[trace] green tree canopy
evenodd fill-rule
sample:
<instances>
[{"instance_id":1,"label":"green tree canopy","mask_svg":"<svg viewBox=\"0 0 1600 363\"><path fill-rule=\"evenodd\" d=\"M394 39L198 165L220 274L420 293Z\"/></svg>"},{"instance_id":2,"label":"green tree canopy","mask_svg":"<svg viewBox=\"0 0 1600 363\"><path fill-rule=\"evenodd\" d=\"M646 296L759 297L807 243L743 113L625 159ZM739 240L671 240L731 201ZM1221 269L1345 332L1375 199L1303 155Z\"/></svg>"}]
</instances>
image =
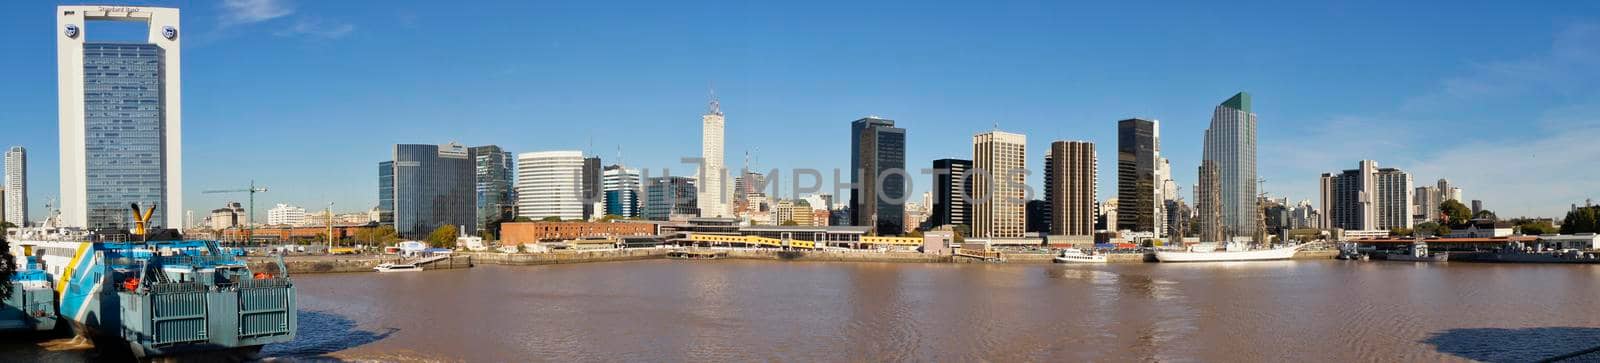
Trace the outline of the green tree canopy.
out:
<instances>
[{"instance_id":1,"label":"green tree canopy","mask_svg":"<svg viewBox=\"0 0 1600 363\"><path fill-rule=\"evenodd\" d=\"M541 221L546 222L560 222L562 221L560 217L556 216L548 216L550 217L545 217L541 219Z\"/></svg>"},{"instance_id":2,"label":"green tree canopy","mask_svg":"<svg viewBox=\"0 0 1600 363\"><path fill-rule=\"evenodd\" d=\"M0 301L7 300L12 291L13 285L10 281L17 268L15 261L10 253L10 249L8 241L4 238L4 234L0 232Z\"/></svg>"},{"instance_id":3,"label":"green tree canopy","mask_svg":"<svg viewBox=\"0 0 1600 363\"><path fill-rule=\"evenodd\" d=\"M1425 236L1436 236L1441 237L1446 236L1452 231L1449 227L1437 222L1425 222L1416 225L1413 229L1413 233L1419 233Z\"/></svg>"},{"instance_id":4,"label":"green tree canopy","mask_svg":"<svg viewBox=\"0 0 1600 363\"><path fill-rule=\"evenodd\" d=\"M1395 237L1407 237L1412 236L1414 231L1410 228L1396 227L1390 229L1390 236Z\"/></svg>"},{"instance_id":5,"label":"green tree canopy","mask_svg":"<svg viewBox=\"0 0 1600 363\"><path fill-rule=\"evenodd\" d=\"M1486 210L1481 210L1473 214L1473 219L1481 219L1493 221L1498 221L1498 217L1493 211L1484 209Z\"/></svg>"},{"instance_id":6,"label":"green tree canopy","mask_svg":"<svg viewBox=\"0 0 1600 363\"><path fill-rule=\"evenodd\" d=\"M1465 226L1471 218L1472 214L1470 208L1455 200L1451 199L1441 203L1440 207L1441 213L1448 217L1448 222L1443 224L1453 226Z\"/></svg>"},{"instance_id":7,"label":"green tree canopy","mask_svg":"<svg viewBox=\"0 0 1600 363\"><path fill-rule=\"evenodd\" d=\"M780 225L785 226L798 226L797 222L791 219L790 220L786 220L781 223Z\"/></svg>"},{"instance_id":8,"label":"green tree canopy","mask_svg":"<svg viewBox=\"0 0 1600 363\"><path fill-rule=\"evenodd\" d=\"M1549 221L1528 221L1517 226L1518 230L1524 235L1539 235L1557 233L1558 231Z\"/></svg>"},{"instance_id":9,"label":"green tree canopy","mask_svg":"<svg viewBox=\"0 0 1600 363\"><path fill-rule=\"evenodd\" d=\"M1560 233L1566 234L1583 233L1591 233L1600 232L1600 206L1586 206L1568 212L1560 228Z\"/></svg>"},{"instance_id":10,"label":"green tree canopy","mask_svg":"<svg viewBox=\"0 0 1600 363\"><path fill-rule=\"evenodd\" d=\"M445 225L437 228L427 236L426 242L431 246L442 248L454 248L458 231L454 225Z\"/></svg>"},{"instance_id":11,"label":"green tree canopy","mask_svg":"<svg viewBox=\"0 0 1600 363\"><path fill-rule=\"evenodd\" d=\"M371 229L366 229L358 230L355 234L355 238L357 243L377 245L389 245L399 241L399 237L394 227L389 225L384 225Z\"/></svg>"}]
</instances>

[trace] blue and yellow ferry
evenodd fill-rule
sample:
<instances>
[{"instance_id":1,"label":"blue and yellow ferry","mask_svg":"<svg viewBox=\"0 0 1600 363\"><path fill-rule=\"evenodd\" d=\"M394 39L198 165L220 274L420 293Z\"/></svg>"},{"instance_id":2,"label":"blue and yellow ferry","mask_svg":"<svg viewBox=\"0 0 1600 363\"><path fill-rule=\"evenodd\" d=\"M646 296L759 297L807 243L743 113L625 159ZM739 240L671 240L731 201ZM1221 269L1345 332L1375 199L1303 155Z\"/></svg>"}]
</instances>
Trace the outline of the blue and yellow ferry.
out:
<instances>
[{"instance_id":1,"label":"blue and yellow ferry","mask_svg":"<svg viewBox=\"0 0 1600 363\"><path fill-rule=\"evenodd\" d=\"M13 239L12 243L29 249L30 256L36 257L41 271L52 279L60 317L80 336L125 340L136 356L143 357L205 351L256 352L265 344L293 341L297 327L294 283L287 277L251 271L245 262L221 250L215 241L197 240L174 240L127 242L105 242L91 234L78 235L54 233L55 238L35 239Z\"/></svg>"}]
</instances>

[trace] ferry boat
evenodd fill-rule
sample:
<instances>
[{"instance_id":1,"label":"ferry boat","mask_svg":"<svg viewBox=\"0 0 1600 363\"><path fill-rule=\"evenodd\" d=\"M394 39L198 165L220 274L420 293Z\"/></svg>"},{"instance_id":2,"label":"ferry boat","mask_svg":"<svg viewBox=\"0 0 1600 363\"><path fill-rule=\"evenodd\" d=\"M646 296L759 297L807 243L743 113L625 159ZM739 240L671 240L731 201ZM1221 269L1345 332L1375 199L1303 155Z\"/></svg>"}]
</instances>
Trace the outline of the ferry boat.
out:
<instances>
[{"instance_id":1,"label":"ferry boat","mask_svg":"<svg viewBox=\"0 0 1600 363\"><path fill-rule=\"evenodd\" d=\"M1081 250L1074 248L1069 248L1059 252L1052 260L1057 263L1107 263L1107 258L1104 254L1091 253L1087 253Z\"/></svg>"},{"instance_id":2,"label":"ferry boat","mask_svg":"<svg viewBox=\"0 0 1600 363\"><path fill-rule=\"evenodd\" d=\"M182 239L134 242L114 241L119 236L99 235L68 229L45 228L16 234L10 243L30 251L37 259L39 269L52 283L59 316L78 336L126 342L135 357L143 358L196 352L253 355L265 344L293 341L297 328L294 282L287 277L251 271L245 262L222 250L215 241ZM280 258L278 271L286 271Z\"/></svg>"},{"instance_id":3,"label":"ferry boat","mask_svg":"<svg viewBox=\"0 0 1600 363\"><path fill-rule=\"evenodd\" d=\"M373 269L377 272L409 272L422 271L422 268L412 263L386 263L388 262L380 264Z\"/></svg>"},{"instance_id":4,"label":"ferry boat","mask_svg":"<svg viewBox=\"0 0 1600 363\"><path fill-rule=\"evenodd\" d=\"M1244 243L1226 243L1220 251L1216 250L1216 244L1200 244L1183 251L1177 251L1157 250L1154 255L1159 262L1203 262L1246 261L1281 260L1292 258L1305 244L1276 248L1264 249L1253 249Z\"/></svg>"},{"instance_id":5,"label":"ferry boat","mask_svg":"<svg viewBox=\"0 0 1600 363\"><path fill-rule=\"evenodd\" d=\"M32 248L13 246L9 251L17 270L8 281L2 282L10 285L10 295L0 296L0 332L22 332L49 331L55 329L58 320L53 285L45 272L39 269L38 259L32 254Z\"/></svg>"}]
</instances>

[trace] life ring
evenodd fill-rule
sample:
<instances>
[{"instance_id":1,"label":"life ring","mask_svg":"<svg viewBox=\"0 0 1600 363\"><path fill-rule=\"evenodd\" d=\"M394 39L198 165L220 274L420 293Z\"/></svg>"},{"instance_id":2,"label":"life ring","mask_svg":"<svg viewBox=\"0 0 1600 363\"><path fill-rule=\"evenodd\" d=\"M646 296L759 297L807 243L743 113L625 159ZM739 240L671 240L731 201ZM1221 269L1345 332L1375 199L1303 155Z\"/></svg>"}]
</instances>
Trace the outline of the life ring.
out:
<instances>
[{"instance_id":1,"label":"life ring","mask_svg":"<svg viewBox=\"0 0 1600 363\"><path fill-rule=\"evenodd\" d=\"M140 279L136 277L129 277L124 281L122 285L123 289L128 291L132 291L137 289L140 282Z\"/></svg>"},{"instance_id":2,"label":"life ring","mask_svg":"<svg viewBox=\"0 0 1600 363\"><path fill-rule=\"evenodd\" d=\"M258 272L253 275L254 279L260 280L264 279L268 279L272 277L272 275L262 272Z\"/></svg>"}]
</instances>

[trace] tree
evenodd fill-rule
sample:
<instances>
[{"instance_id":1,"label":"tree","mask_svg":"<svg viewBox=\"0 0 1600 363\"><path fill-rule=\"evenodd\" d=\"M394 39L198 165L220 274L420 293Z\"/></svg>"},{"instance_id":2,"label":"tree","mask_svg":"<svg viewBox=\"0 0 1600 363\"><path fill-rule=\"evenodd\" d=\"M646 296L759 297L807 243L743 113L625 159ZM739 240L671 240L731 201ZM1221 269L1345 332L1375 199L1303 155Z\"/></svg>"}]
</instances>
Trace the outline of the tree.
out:
<instances>
[{"instance_id":1,"label":"tree","mask_svg":"<svg viewBox=\"0 0 1600 363\"><path fill-rule=\"evenodd\" d=\"M429 234L426 240L430 246L442 248L454 248L458 231L454 225L445 225L437 228Z\"/></svg>"},{"instance_id":2,"label":"tree","mask_svg":"<svg viewBox=\"0 0 1600 363\"><path fill-rule=\"evenodd\" d=\"M11 255L8 241L5 240L4 234L0 234L0 300L7 300L13 290L13 285L10 281L17 268L15 261Z\"/></svg>"},{"instance_id":3,"label":"tree","mask_svg":"<svg viewBox=\"0 0 1600 363\"><path fill-rule=\"evenodd\" d=\"M1441 212L1447 217L1446 225L1455 226L1465 226L1471 218L1472 214L1470 209L1458 201L1451 199L1441 203L1440 208Z\"/></svg>"},{"instance_id":4,"label":"tree","mask_svg":"<svg viewBox=\"0 0 1600 363\"><path fill-rule=\"evenodd\" d=\"M1516 226L1522 235L1540 235L1556 233L1558 230L1547 221L1527 221Z\"/></svg>"},{"instance_id":5,"label":"tree","mask_svg":"<svg viewBox=\"0 0 1600 363\"><path fill-rule=\"evenodd\" d=\"M1559 232L1563 234L1590 233L1600 232L1600 206L1588 206L1571 210L1564 219Z\"/></svg>"},{"instance_id":6,"label":"tree","mask_svg":"<svg viewBox=\"0 0 1600 363\"><path fill-rule=\"evenodd\" d=\"M1473 219L1477 219L1493 221L1498 221L1498 217L1493 211L1489 210L1481 210L1473 214Z\"/></svg>"},{"instance_id":7,"label":"tree","mask_svg":"<svg viewBox=\"0 0 1600 363\"><path fill-rule=\"evenodd\" d=\"M1390 229L1390 237L1408 237L1413 235L1414 231L1410 228L1396 227Z\"/></svg>"},{"instance_id":8,"label":"tree","mask_svg":"<svg viewBox=\"0 0 1600 363\"><path fill-rule=\"evenodd\" d=\"M541 221L546 222L560 222L562 221L560 217L556 216L548 216L550 217L545 217L541 219Z\"/></svg>"},{"instance_id":9,"label":"tree","mask_svg":"<svg viewBox=\"0 0 1600 363\"><path fill-rule=\"evenodd\" d=\"M513 222L533 222L533 221L530 217L526 217L518 216L520 217L516 217L511 220Z\"/></svg>"},{"instance_id":10,"label":"tree","mask_svg":"<svg viewBox=\"0 0 1600 363\"><path fill-rule=\"evenodd\" d=\"M358 243L363 243L375 245L388 245L400 241L397 232L393 226L387 225L383 225L372 229L366 229L358 230L355 234L355 238Z\"/></svg>"},{"instance_id":11,"label":"tree","mask_svg":"<svg viewBox=\"0 0 1600 363\"><path fill-rule=\"evenodd\" d=\"M12 228L17 228L18 226L8 221L3 221L5 222L0 222L0 236L6 235L7 231Z\"/></svg>"},{"instance_id":12,"label":"tree","mask_svg":"<svg viewBox=\"0 0 1600 363\"><path fill-rule=\"evenodd\" d=\"M785 220L779 225L784 226L798 226L797 222L791 219L789 220Z\"/></svg>"},{"instance_id":13,"label":"tree","mask_svg":"<svg viewBox=\"0 0 1600 363\"><path fill-rule=\"evenodd\" d=\"M485 231L483 234L482 238L486 241L498 241L497 235L493 232Z\"/></svg>"},{"instance_id":14,"label":"tree","mask_svg":"<svg viewBox=\"0 0 1600 363\"><path fill-rule=\"evenodd\" d=\"M1423 223L1417 224L1413 230L1414 233L1441 237L1448 235L1451 231L1449 227L1436 222L1425 222Z\"/></svg>"}]
</instances>

